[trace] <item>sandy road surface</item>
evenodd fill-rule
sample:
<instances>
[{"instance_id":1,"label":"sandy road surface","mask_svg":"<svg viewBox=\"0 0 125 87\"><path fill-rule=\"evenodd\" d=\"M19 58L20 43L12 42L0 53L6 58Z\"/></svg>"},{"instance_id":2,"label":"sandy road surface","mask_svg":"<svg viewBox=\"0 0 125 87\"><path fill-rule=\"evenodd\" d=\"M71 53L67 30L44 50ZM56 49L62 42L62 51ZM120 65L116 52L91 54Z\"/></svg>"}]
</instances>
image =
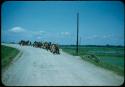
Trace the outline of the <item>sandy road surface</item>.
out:
<instances>
[{"instance_id":1,"label":"sandy road surface","mask_svg":"<svg viewBox=\"0 0 125 87\"><path fill-rule=\"evenodd\" d=\"M23 85L24 86L31 85L44 86L48 85L53 86L68 86L68 85L72 86L76 86L80 85L84 86L93 85L119 85L123 84L124 80L124 78L117 75L112 72L106 70L101 68L97 67L94 65L82 60L78 57L77 57L61 52L61 55L55 55L43 49L30 47L31 46L22 46L9 44L11 45L8 45L19 49L23 52L22 56L15 61L12 62L12 63L6 71L2 73L2 81L4 85L15 86Z\"/></svg>"}]
</instances>

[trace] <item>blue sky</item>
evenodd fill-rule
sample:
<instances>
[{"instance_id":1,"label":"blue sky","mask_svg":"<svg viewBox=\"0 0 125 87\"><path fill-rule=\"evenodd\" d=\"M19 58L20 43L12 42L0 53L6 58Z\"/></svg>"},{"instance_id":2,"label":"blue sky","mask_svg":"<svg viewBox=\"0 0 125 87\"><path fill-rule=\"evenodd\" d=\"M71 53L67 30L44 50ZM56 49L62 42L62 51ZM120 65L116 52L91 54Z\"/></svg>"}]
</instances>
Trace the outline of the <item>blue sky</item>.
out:
<instances>
[{"instance_id":1,"label":"blue sky","mask_svg":"<svg viewBox=\"0 0 125 87\"><path fill-rule=\"evenodd\" d=\"M26 1L7 1L2 4L1 15L1 21L2 27L1 25L2 37L2 41L7 42L13 41L17 42L22 39L27 40L36 41L34 40L41 41L50 41L54 43L63 44L76 44L76 27L77 29L76 21L77 23L76 15L78 11L79 13L79 37L80 44L91 45L103 45L107 44L118 45L124 45L124 5L122 2L118 1Z\"/></svg>"}]
</instances>

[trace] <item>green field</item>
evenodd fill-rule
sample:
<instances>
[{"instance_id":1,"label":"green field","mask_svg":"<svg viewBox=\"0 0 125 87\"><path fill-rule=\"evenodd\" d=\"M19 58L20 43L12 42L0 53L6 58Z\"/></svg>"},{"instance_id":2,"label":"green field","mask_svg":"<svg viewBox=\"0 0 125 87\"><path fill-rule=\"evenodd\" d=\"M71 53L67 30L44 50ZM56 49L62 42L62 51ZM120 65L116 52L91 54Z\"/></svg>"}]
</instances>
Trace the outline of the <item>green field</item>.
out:
<instances>
[{"instance_id":1,"label":"green field","mask_svg":"<svg viewBox=\"0 0 125 87\"><path fill-rule=\"evenodd\" d=\"M1 49L2 53L1 57L2 59L1 60L2 68L6 67L12 60L19 52L17 49L10 47L2 45L1 44Z\"/></svg>"},{"instance_id":2,"label":"green field","mask_svg":"<svg viewBox=\"0 0 125 87\"><path fill-rule=\"evenodd\" d=\"M105 46L101 47L98 47L94 46L96 47L92 46L94 47L84 46L80 46L79 48L79 52L78 54L81 58L94 64L101 67L111 70L120 75L124 75L124 47L105 47L107 46L103 47ZM76 48L73 46L61 46L62 50L70 54L75 55L76 55ZM96 56L96 57L100 59L100 62L98 63L94 61L93 60L88 58L86 58L82 57L86 55L90 55L92 54Z\"/></svg>"}]
</instances>

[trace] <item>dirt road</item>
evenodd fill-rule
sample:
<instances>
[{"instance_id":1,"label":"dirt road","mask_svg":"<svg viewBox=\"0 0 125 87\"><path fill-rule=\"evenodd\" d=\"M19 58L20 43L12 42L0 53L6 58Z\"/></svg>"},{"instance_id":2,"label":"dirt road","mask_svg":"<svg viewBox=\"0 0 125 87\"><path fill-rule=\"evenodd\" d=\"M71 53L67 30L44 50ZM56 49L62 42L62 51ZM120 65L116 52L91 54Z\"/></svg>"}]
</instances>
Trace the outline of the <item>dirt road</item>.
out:
<instances>
[{"instance_id":1,"label":"dirt road","mask_svg":"<svg viewBox=\"0 0 125 87\"><path fill-rule=\"evenodd\" d=\"M12 62L12 63L5 72L2 73L2 81L4 85L11 86L34 86L34 85L41 86L64 86L76 86L83 85L81 86L97 85L102 86L107 85L111 85L115 86L123 84L124 80L124 78L115 74L115 73L109 71L102 68L96 67L96 66L85 61L78 57L73 56L68 54L61 51L61 54L59 55L55 55L50 52L45 50L45 49L36 48L29 46L20 46L15 44L15 45L10 44L10 45L7 46L11 46L19 49L23 52L20 58L17 59Z\"/></svg>"}]
</instances>

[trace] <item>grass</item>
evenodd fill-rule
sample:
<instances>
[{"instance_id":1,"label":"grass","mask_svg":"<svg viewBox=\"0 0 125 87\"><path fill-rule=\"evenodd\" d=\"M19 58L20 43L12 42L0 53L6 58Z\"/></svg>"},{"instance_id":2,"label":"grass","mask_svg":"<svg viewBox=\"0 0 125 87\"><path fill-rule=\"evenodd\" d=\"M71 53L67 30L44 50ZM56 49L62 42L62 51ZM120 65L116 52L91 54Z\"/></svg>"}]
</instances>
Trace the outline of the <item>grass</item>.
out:
<instances>
[{"instance_id":1,"label":"grass","mask_svg":"<svg viewBox=\"0 0 125 87\"><path fill-rule=\"evenodd\" d=\"M20 51L14 48L2 45L1 46L2 56L1 54L2 58L1 60L2 68L4 68L10 64L10 62L14 59L12 58L16 58L15 57L19 52Z\"/></svg>"},{"instance_id":2,"label":"grass","mask_svg":"<svg viewBox=\"0 0 125 87\"><path fill-rule=\"evenodd\" d=\"M90 62L96 65L97 66L110 70L114 71L116 74L123 76L124 74L124 47L81 47L80 46L78 55L83 59L86 61ZM76 55L75 51L75 47L69 47L71 46L66 47L64 46L62 47L61 47L63 51L64 51L72 55ZM83 56L88 55L90 55L93 54L99 58L100 60L100 62L98 63L94 61L91 59L83 57Z\"/></svg>"},{"instance_id":3,"label":"grass","mask_svg":"<svg viewBox=\"0 0 125 87\"><path fill-rule=\"evenodd\" d=\"M81 58L85 60L86 61L90 62L96 65L97 66L110 70L114 72L119 75L123 76L124 74L124 69L121 67L114 64L112 64L108 62L102 61L98 63L94 61L90 60L92 59L85 58L81 56Z\"/></svg>"}]
</instances>

